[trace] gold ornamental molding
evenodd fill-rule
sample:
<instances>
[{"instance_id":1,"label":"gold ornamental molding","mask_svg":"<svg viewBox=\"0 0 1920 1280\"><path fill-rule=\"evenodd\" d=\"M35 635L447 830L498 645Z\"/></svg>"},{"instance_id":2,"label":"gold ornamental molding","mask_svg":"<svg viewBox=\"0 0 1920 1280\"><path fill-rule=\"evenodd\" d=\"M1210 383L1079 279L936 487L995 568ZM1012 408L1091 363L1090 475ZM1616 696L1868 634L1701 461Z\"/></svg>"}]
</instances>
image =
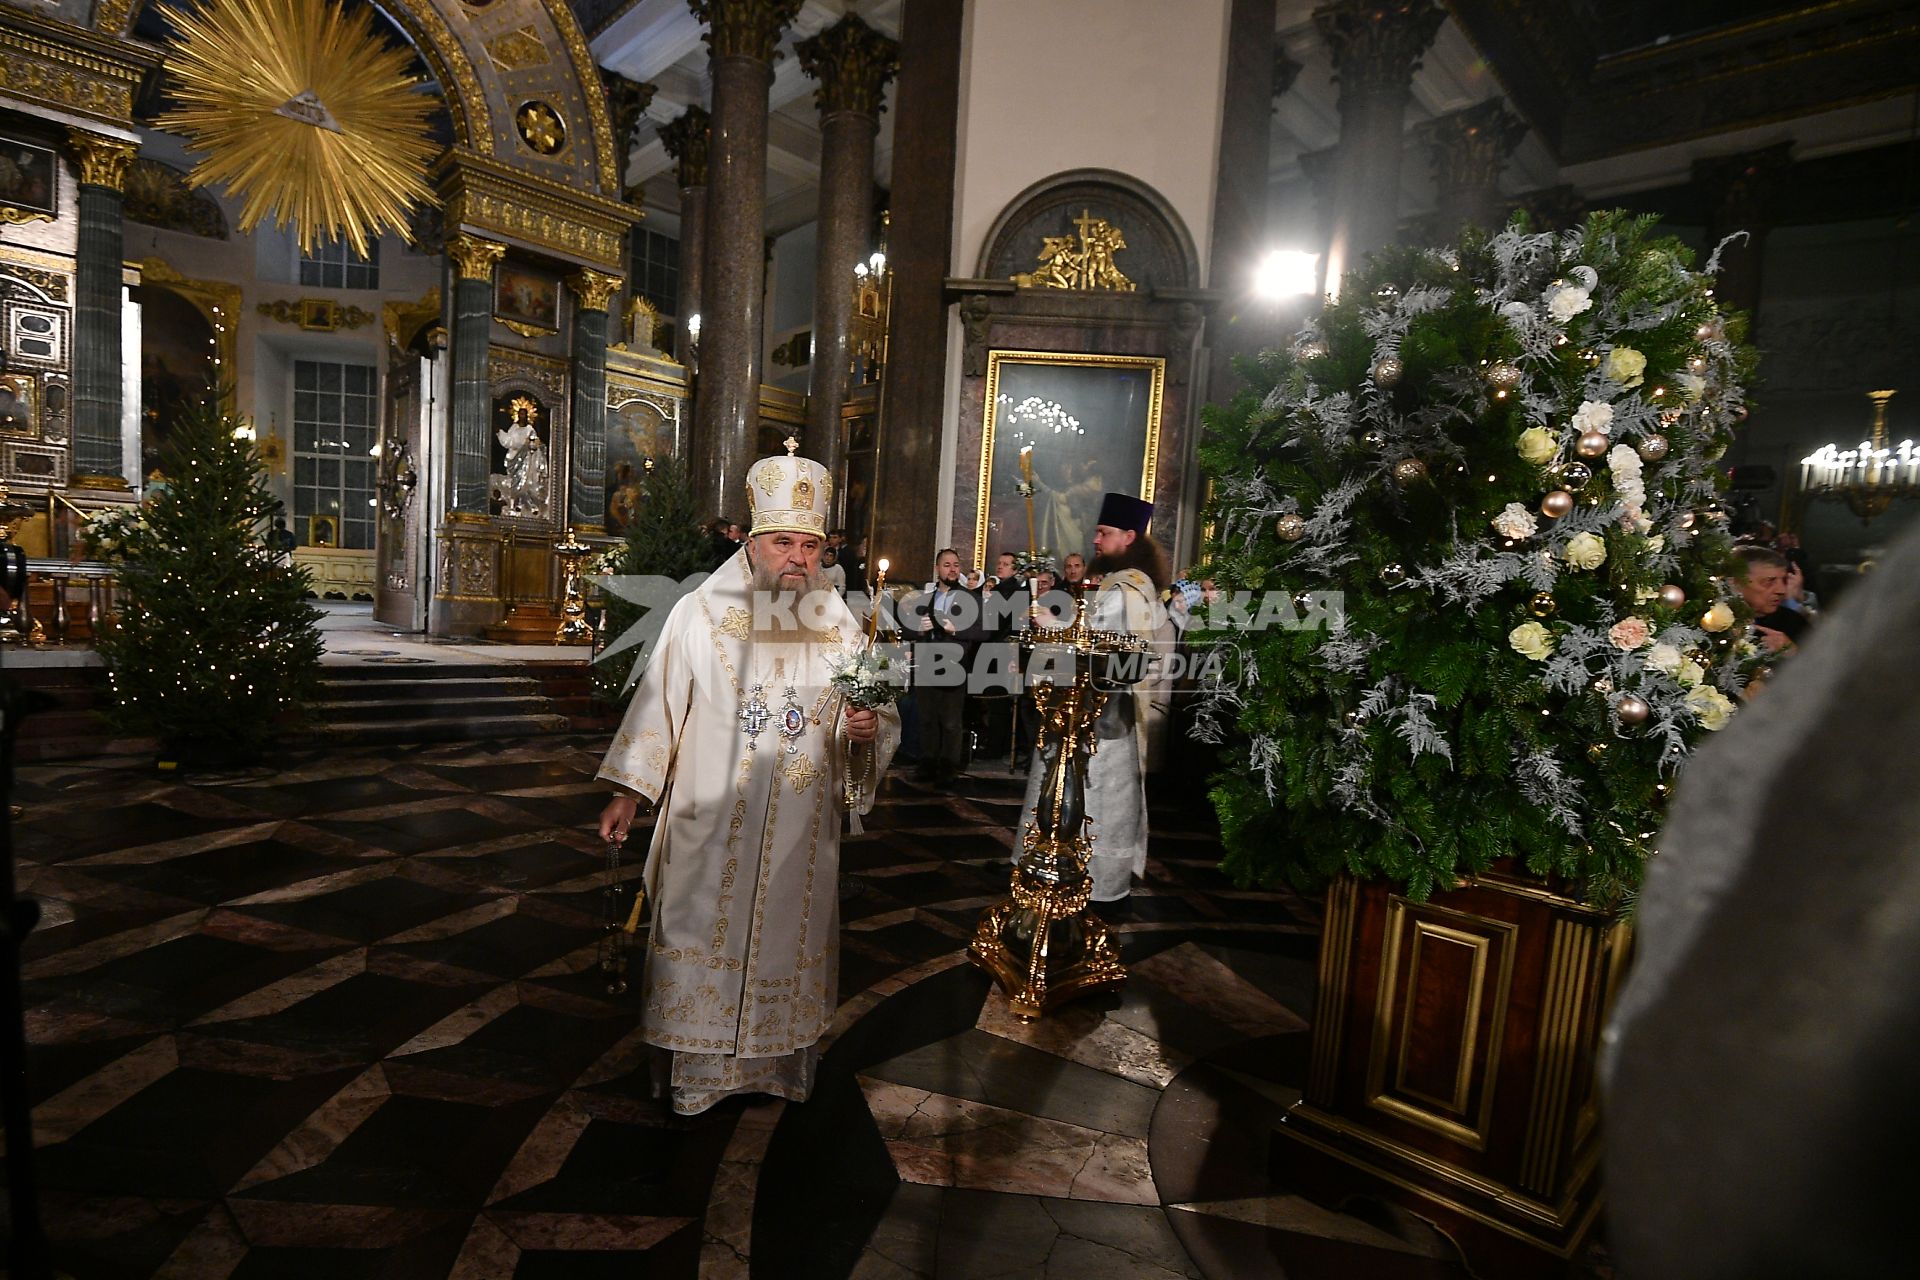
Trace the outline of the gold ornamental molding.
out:
<instances>
[{"instance_id":1,"label":"gold ornamental molding","mask_svg":"<svg viewBox=\"0 0 1920 1280\"><path fill-rule=\"evenodd\" d=\"M123 192L128 168L136 156L138 148L134 143L77 128L68 128L67 142L76 159L80 173L79 181L83 185L99 185Z\"/></svg>"},{"instance_id":2,"label":"gold ornamental molding","mask_svg":"<svg viewBox=\"0 0 1920 1280\"><path fill-rule=\"evenodd\" d=\"M491 280L496 266L506 253L507 245L463 233L451 237L447 243L446 254L455 266L458 280Z\"/></svg>"},{"instance_id":3,"label":"gold ornamental molding","mask_svg":"<svg viewBox=\"0 0 1920 1280\"><path fill-rule=\"evenodd\" d=\"M621 276L584 269L566 277L566 283L578 298L580 307L584 310L606 311L612 298L622 287L623 281Z\"/></svg>"},{"instance_id":4,"label":"gold ornamental molding","mask_svg":"<svg viewBox=\"0 0 1920 1280\"><path fill-rule=\"evenodd\" d=\"M215 384L224 389L223 406L231 410L238 378L237 363L237 331L243 303L242 289L238 285L223 281L186 278L165 259L150 257L138 261L142 285L165 288L191 303L207 320L215 335Z\"/></svg>"},{"instance_id":5,"label":"gold ornamental molding","mask_svg":"<svg viewBox=\"0 0 1920 1280\"><path fill-rule=\"evenodd\" d=\"M143 80L160 62L159 52L80 28L42 18L11 5L0 5L0 95L125 128L131 127L133 103Z\"/></svg>"},{"instance_id":6,"label":"gold ornamental molding","mask_svg":"<svg viewBox=\"0 0 1920 1280\"><path fill-rule=\"evenodd\" d=\"M770 63L781 34L797 15L801 7L801 0L689 0L689 6L696 18L708 26L704 38L713 57L745 57Z\"/></svg>"},{"instance_id":7,"label":"gold ornamental molding","mask_svg":"<svg viewBox=\"0 0 1920 1280\"><path fill-rule=\"evenodd\" d=\"M1123 231L1105 219L1095 218L1085 209L1073 222L1078 231L1078 245L1073 235L1044 237L1035 271L1012 276L1016 285L1023 288L1049 288L1120 291L1133 292L1137 286L1115 265L1114 254L1127 247Z\"/></svg>"},{"instance_id":8,"label":"gold ornamental molding","mask_svg":"<svg viewBox=\"0 0 1920 1280\"><path fill-rule=\"evenodd\" d=\"M385 330L395 344L403 350L410 348L422 329L441 320L443 311L441 292L438 286L433 286L417 302L388 301L382 304L382 321Z\"/></svg>"},{"instance_id":9,"label":"gold ornamental molding","mask_svg":"<svg viewBox=\"0 0 1920 1280\"><path fill-rule=\"evenodd\" d=\"M597 62L573 10L565 0L543 0L543 5L565 44L587 107L589 127L594 139L601 193L616 200L622 193L621 178L626 153L615 144L612 123Z\"/></svg>"},{"instance_id":10,"label":"gold ornamental molding","mask_svg":"<svg viewBox=\"0 0 1920 1280\"><path fill-rule=\"evenodd\" d=\"M95 7L92 26L95 30L110 36L126 35L131 27L137 0L99 0Z\"/></svg>"},{"instance_id":11,"label":"gold ornamental molding","mask_svg":"<svg viewBox=\"0 0 1920 1280\"><path fill-rule=\"evenodd\" d=\"M9 205L0 205L0 224L19 225L39 221L54 222L54 215L39 210L25 209Z\"/></svg>"},{"instance_id":12,"label":"gold ornamental molding","mask_svg":"<svg viewBox=\"0 0 1920 1280\"><path fill-rule=\"evenodd\" d=\"M279 300L258 303L256 312L281 323L296 324L304 330L315 332L331 332L341 329L358 329L378 318L372 313L354 305L344 305L332 299L303 298L296 300Z\"/></svg>"},{"instance_id":13,"label":"gold ornamental molding","mask_svg":"<svg viewBox=\"0 0 1920 1280\"><path fill-rule=\"evenodd\" d=\"M626 239L639 211L619 201L580 191L498 161L459 151L450 151L441 161L435 177L445 205L447 227L505 239L586 266L614 269L624 265Z\"/></svg>"}]
</instances>

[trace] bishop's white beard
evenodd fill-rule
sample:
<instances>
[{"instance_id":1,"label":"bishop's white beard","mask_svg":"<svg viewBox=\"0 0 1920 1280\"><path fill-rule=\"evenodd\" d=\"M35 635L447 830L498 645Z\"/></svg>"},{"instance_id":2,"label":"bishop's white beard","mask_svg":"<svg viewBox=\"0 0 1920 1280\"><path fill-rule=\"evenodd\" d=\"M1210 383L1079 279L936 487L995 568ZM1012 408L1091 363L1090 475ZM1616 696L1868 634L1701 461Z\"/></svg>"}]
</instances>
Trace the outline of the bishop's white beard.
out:
<instances>
[{"instance_id":1,"label":"bishop's white beard","mask_svg":"<svg viewBox=\"0 0 1920 1280\"><path fill-rule=\"evenodd\" d=\"M815 638L808 622L819 610L808 605L818 605L833 589L824 574L818 571L796 576L782 576L766 565L755 563L752 567L753 598L751 644L765 652L804 644Z\"/></svg>"}]
</instances>

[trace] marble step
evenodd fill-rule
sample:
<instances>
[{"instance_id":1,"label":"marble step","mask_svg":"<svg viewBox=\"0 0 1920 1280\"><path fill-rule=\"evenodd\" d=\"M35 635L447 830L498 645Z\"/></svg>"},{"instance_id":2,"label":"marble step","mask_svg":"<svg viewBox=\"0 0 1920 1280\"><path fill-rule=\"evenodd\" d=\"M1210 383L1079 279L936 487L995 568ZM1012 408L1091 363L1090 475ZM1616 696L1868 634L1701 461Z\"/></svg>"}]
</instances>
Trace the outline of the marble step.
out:
<instances>
[{"instance_id":1,"label":"marble step","mask_svg":"<svg viewBox=\"0 0 1920 1280\"><path fill-rule=\"evenodd\" d=\"M554 711L551 701L532 690L520 695L432 699L410 698L387 699L321 700L309 704L311 715L318 721L333 724L352 724L401 720L435 720L479 716L546 714Z\"/></svg>"},{"instance_id":2,"label":"marble step","mask_svg":"<svg viewBox=\"0 0 1920 1280\"><path fill-rule=\"evenodd\" d=\"M312 743L330 746L430 743L539 736L572 732L573 726L567 717L551 714L488 714L484 712L465 716L403 720L321 723L310 727L303 735Z\"/></svg>"},{"instance_id":3,"label":"marble step","mask_svg":"<svg viewBox=\"0 0 1920 1280\"><path fill-rule=\"evenodd\" d=\"M329 677L322 680L316 706L341 705L356 702L427 702L452 699L475 699L538 696L541 691L540 682L522 677L435 679L406 678L338 680Z\"/></svg>"}]
</instances>

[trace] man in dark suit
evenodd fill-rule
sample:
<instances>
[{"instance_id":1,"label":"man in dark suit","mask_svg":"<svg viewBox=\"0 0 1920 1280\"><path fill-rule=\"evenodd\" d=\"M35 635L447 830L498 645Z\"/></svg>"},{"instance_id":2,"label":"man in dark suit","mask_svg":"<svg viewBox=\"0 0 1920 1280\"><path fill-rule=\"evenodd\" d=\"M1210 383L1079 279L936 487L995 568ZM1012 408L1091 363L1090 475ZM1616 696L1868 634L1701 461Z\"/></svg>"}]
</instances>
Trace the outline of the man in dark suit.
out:
<instances>
[{"instance_id":1,"label":"man in dark suit","mask_svg":"<svg viewBox=\"0 0 1920 1280\"><path fill-rule=\"evenodd\" d=\"M938 784L951 781L960 771L965 760L966 682L975 649L984 638L981 593L963 586L959 554L949 547L937 553L935 581L908 601L902 613L902 631L913 643L914 697L920 730L920 763L915 777Z\"/></svg>"}]
</instances>

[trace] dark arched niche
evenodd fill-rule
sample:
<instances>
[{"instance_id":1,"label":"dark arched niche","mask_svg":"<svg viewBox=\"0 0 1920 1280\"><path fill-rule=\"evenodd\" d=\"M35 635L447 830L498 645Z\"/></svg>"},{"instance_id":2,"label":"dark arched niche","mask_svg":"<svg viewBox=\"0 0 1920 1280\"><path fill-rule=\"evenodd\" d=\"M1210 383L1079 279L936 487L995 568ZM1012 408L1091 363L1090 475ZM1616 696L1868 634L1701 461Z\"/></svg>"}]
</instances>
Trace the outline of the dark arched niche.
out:
<instances>
[{"instance_id":1,"label":"dark arched niche","mask_svg":"<svg viewBox=\"0 0 1920 1280\"><path fill-rule=\"evenodd\" d=\"M1055 174L1023 190L1003 211L986 236L976 275L983 279L1006 279L1035 270L1045 238L1076 235L1075 220L1086 214L1102 219L1123 231L1127 247L1115 254L1115 263L1140 291L1197 288L1200 262L1191 235L1170 203L1151 186L1121 172L1102 169L1078 169Z\"/></svg>"}]
</instances>

